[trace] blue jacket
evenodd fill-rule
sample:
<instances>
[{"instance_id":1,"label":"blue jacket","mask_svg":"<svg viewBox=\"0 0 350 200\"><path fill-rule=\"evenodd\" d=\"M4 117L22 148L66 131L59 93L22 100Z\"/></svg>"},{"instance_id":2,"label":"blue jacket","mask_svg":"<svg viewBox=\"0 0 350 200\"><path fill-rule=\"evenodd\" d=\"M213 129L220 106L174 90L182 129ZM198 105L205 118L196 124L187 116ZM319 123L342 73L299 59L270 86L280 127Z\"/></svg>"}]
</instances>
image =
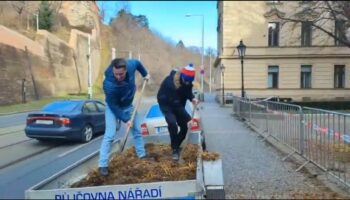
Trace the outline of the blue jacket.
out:
<instances>
[{"instance_id":1,"label":"blue jacket","mask_svg":"<svg viewBox=\"0 0 350 200\"><path fill-rule=\"evenodd\" d=\"M169 75L165 78L161 84L160 88L157 95L157 99L160 106L164 106L173 108L180 107L185 107L186 103L187 100L193 101L192 100L194 97L192 90L193 85L192 84L188 85L182 85L178 88L176 88L174 81L174 77L177 71L173 70L172 70Z\"/></svg>"},{"instance_id":2,"label":"blue jacket","mask_svg":"<svg viewBox=\"0 0 350 200\"><path fill-rule=\"evenodd\" d=\"M144 78L148 73L144 66L137 60L131 59L127 61L127 71L125 79L122 83L118 83L113 73L113 66L110 65L105 72L105 78L103 82L103 89L105 94L105 98L106 102L111 109L117 118L119 116L117 111L121 108L130 106L132 104L136 90L135 77L135 73L137 69Z\"/></svg>"}]
</instances>

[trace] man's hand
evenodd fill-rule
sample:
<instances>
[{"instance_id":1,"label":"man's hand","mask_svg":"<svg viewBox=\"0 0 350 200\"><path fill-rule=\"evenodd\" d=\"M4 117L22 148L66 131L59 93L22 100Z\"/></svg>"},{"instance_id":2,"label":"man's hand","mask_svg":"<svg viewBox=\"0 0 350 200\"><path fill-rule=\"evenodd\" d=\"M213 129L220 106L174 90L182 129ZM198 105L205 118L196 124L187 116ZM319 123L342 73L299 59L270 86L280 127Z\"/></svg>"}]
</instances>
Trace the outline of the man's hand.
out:
<instances>
[{"instance_id":1,"label":"man's hand","mask_svg":"<svg viewBox=\"0 0 350 200\"><path fill-rule=\"evenodd\" d=\"M149 81L150 79L150 74L149 73L144 77L142 78L146 81Z\"/></svg>"},{"instance_id":2,"label":"man's hand","mask_svg":"<svg viewBox=\"0 0 350 200\"><path fill-rule=\"evenodd\" d=\"M126 125L128 128L132 128L133 124L131 120L129 120L126 124Z\"/></svg>"},{"instance_id":3,"label":"man's hand","mask_svg":"<svg viewBox=\"0 0 350 200\"><path fill-rule=\"evenodd\" d=\"M191 119L188 123L187 121L187 125L188 129L191 129L192 125L192 121Z\"/></svg>"},{"instance_id":4,"label":"man's hand","mask_svg":"<svg viewBox=\"0 0 350 200\"><path fill-rule=\"evenodd\" d=\"M195 107L196 104L197 106L199 102L198 99L194 98L192 99L192 103Z\"/></svg>"}]
</instances>

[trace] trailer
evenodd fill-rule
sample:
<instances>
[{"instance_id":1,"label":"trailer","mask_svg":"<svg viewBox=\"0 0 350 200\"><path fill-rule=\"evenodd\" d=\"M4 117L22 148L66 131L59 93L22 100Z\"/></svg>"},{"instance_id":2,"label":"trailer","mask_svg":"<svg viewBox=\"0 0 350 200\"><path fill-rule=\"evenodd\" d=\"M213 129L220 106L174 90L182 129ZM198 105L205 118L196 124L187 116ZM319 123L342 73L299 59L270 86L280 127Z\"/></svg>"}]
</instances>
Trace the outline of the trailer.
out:
<instances>
[{"instance_id":1,"label":"trailer","mask_svg":"<svg viewBox=\"0 0 350 200\"><path fill-rule=\"evenodd\" d=\"M169 181L129 184L109 185L88 187L72 188L69 186L87 176L88 172L97 167L99 152L98 150L93 153L85 157L73 164L26 190L25 195L25 199L50 199L61 200L94 199L183 199L225 199L224 184L222 166L222 161L220 158L214 161L206 161L201 159L198 155L197 162L196 179L179 181ZM169 135L151 135L144 138L145 143L156 143L169 144L170 140ZM203 136L201 131L189 133L188 143L202 145L202 140ZM120 153L121 145L121 141L117 139L114 143L112 152ZM129 147L133 144L129 142L125 145Z\"/></svg>"}]
</instances>

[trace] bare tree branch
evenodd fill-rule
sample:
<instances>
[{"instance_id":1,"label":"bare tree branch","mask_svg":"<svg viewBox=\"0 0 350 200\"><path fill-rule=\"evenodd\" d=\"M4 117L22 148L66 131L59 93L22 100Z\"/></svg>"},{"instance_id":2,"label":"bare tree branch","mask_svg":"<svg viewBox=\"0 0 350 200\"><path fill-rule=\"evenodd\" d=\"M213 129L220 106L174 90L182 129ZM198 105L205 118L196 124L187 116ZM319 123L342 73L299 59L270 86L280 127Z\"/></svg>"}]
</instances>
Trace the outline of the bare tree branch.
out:
<instances>
[{"instance_id":1,"label":"bare tree branch","mask_svg":"<svg viewBox=\"0 0 350 200\"><path fill-rule=\"evenodd\" d=\"M21 16L21 15L23 11L27 5L27 2L25 1L12 1L14 2L10 2L12 7L13 7L19 16Z\"/></svg>"},{"instance_id":2,"label":"bare tree branch","mask_svg":"<svg viewBox=\"0 0 350 200\"><path fill-rule=\"evenodd\" d=\"M300 23L308 21L312 21L312 27L321 31L325 33L332 38L350 48L350 43L348 38L345 38L340 35L336 35L333 30L327 30L324 25L331 22L335 30L335 21L341 19L341 16L347 16L346 21L347 26L349 27L350 7L350 3L343 1L334 2L328 1L315 1L312 3L307 3L302 6L301 10L297 11L292 15L288 17L282 16L277 12L277 17L285 22L289 22ZM339 30L342 31L344 30Z\"/></svg>"}]
</instances>

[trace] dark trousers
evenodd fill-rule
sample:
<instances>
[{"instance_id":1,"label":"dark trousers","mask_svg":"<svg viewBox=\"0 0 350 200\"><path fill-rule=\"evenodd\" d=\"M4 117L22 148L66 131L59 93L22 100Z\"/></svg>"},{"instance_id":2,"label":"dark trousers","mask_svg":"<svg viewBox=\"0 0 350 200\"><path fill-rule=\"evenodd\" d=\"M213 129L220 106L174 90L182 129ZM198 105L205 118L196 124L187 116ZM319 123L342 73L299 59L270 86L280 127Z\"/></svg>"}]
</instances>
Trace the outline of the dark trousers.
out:
<instances>
[{"instance_id":1,"label":"dark trousers","mask_svg":"<svg viewBox=\"0 0 350 200\"><path fill-rule=\"evenodd\" d=\"M187 112L184 107L172 107L161 105L160 104L160 108L165 117L165 119L168 125L168 130L170 135L171 143L171 148L174 149L178 149L182 142L185 138L188 130L187 124L191 119L191 117ZM178 125L180 128L179 133L178 130Z\"/></svg>"}]
</instances>

